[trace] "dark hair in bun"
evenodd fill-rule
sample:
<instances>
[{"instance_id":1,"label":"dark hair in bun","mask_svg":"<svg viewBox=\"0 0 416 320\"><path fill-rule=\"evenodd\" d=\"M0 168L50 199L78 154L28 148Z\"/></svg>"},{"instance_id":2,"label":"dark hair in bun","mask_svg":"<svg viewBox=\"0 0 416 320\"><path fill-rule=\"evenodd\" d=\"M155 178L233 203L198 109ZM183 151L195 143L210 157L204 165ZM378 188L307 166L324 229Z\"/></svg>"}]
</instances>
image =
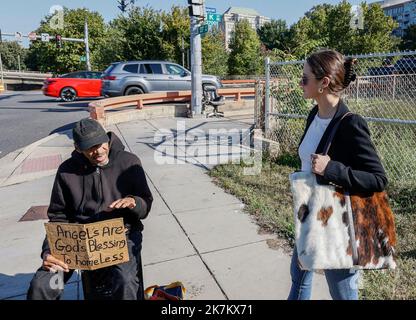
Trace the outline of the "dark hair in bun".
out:
<instances>
[{"instance_id":1,"label":"dark hair in bun","mask_svg":"<svg viewBox=\"0 0 416 320\"><path fill-rule=\"evenodd\" d=\"M350 83L355 81L356 79L356 75L354 72L354 66L357 62L357 59L353 58L347 58L344 63L345 72L344 81L344 86L345 88L349 86Z\"/></svg>"},{"instance_id":2,"label":"dark hair in bun","mask_svg":"<svg viewBox=\"0 0 416 320\"><path fill-rule=\"evenodd\" d=\"M354 66L358 59L350 58L346 58L340 53L334 50L325 49L314 53L308 57L306 61L310 67L313 73L319 80L329 76L330 80L328 87L333 94L340 95L345 88L347 88L350 83L356 80L356 75L354 72Z\"/></svg>"}]
</instances>

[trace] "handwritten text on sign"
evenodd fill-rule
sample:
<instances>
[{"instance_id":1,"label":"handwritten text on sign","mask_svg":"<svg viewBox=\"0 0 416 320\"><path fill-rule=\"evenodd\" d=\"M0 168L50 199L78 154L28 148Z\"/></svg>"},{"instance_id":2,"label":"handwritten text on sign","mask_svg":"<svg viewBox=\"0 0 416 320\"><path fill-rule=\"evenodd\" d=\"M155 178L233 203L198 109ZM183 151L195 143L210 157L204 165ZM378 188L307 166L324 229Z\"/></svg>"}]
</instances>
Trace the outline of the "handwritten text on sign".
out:
<instances>
[{"instance_id":1,"label":"handwritten text on sign","mask_svg":"<svg viewBox=\"0 0 416 320\"><path fill-rule=\"evenodd\" d=\"M118 218L95 223L85 224L55 223L46 223L45 226L52 255L66 263L70 269L93 270L129 261L128 249L123 220L124 219Z\"/></svg>"}]
</instances>

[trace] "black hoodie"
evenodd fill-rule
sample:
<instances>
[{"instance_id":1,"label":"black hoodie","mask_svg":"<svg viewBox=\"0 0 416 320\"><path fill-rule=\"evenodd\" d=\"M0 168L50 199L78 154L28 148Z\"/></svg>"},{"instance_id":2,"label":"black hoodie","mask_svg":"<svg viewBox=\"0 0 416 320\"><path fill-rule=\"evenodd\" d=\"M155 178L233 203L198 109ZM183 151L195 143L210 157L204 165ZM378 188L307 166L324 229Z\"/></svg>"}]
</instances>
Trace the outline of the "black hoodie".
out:
<instances>
[{"instance_id":1,"label":"black hoodie","mask_svg":"<svg viewBox=\"0 0 416 320\"><path fill-rule=\"evenodd\" d=\"M124 147L121 141L113 132L109 132L110 143L109 163L103 167L93 166L84 155L76 151L72 153L71 157L59 166L55 179L48 211L48 216L51 222L87 223L122 217L126 226L135 230L142 230L143 226L140 220L146 218L151 208L153 199L147 183L144 171L139 158L130 152L124 151ZM132 209L120 209L109 212L105 211L111 203L127 196L133 196L136 202L136 207ZM46 238L42 249L42 253L49 248Z\"/></svg>"}]
</instances>

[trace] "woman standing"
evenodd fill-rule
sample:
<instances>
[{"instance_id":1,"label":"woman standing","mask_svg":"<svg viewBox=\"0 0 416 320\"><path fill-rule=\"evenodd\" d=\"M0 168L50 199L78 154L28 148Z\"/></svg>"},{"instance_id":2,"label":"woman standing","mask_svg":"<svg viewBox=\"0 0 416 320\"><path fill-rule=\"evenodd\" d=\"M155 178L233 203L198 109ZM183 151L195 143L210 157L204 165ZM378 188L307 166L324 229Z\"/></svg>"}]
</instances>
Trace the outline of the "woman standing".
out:
<instances>
[{"instance_id":1,"label":"woman standing","mask_svg":"<svg viewBox=\"0 0 416 320\"><path fill-rule=\"evenodd\" d=\"M298 153L301 160L302 171L315 173L318 184L330 184L339 186L351 192L382 192L387 184L387 179L379 158L371 141L368 127L364 119L356 114L349 115L342 120L337 130L327 155L322 155L332 129L349 110L340 97L342 93L355 78L353 71L354 59L348 58L333 50L322 50L311 55L304 65L303 76L300 84L302 88L306 99L314 99L317 103L308 116L305 130L300 142ZM358 300L357 280L359 275L357 270L343 269L336 269L332 270L324 270L332 298L338 300ZM310 300L311 292L313 271L303 270L299 264L297 251L295 247L292 259L291 268L292 286L288 300Z\"/></svg>"}]
</instances>

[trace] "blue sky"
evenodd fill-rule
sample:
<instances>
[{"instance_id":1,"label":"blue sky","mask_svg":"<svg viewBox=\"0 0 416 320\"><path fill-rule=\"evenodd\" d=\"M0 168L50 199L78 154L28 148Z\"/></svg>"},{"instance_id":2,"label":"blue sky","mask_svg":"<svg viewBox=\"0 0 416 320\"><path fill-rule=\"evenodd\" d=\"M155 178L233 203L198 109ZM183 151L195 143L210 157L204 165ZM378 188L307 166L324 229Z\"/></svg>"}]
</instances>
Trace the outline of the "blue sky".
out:
<instances>
[{"instance_id":1,"label":"blue sky","mask_svg":"<svg viewBox=\"0 0 416 320\"><path fill-rule=\"evenodd\" d=\"M71 8L85 7L93 11L99 12L107 22L116 17L121 12L117 7L117 0L12 0L0 0L0 29L4 32L13 33L17 31L21 32L25 34L37 28L41 20L48 14L51 7L55 5L59 5ZM341 0L259 0L255 1L251 0L206 0L206 6L217 8L217 12L222 13L231 6L245 7L255 9L261 14L276 19L283 19L287 21L289 25L295 22L308 10L315 5L324 3L337 4ZM143 6L148 5L156 9L168 10L173 5L187 5L187 0L136 0L136 5ZM362 0L350 0L349 2L354 5L359 4Z\"/></svg>"}]
</instances>

